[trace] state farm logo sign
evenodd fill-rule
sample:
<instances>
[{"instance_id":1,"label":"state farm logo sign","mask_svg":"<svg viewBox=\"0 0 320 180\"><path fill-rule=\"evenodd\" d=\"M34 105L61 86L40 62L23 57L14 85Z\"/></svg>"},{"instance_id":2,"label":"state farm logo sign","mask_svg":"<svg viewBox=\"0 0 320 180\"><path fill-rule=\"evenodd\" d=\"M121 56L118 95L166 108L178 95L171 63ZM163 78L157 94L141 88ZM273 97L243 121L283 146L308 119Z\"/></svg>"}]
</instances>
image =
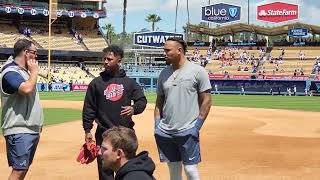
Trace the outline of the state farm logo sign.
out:
<instances>
[{"instance_id":1,"label":"state farm logo sign","mask_svg":"<svg viewBox=\"0 0 320 180\"><path fill-rule=\"evenodd\" d=\"M263 21L279 23L277 22L283 22L291 20L295 20L299 18L299 5L295 4L291 4L279 2L275 2L273 3L261 5L257 7L257 19Z\"/></svg>"},{"instance_id":2,"label":"state farm logo sign","mask_svg":"<svg viewBox=\"0 0 320 180\"><path fill-rule=\"evenodd\" d=\"M202 20L207 21L218 23L223 23L230 22L238 20L240 20L241 14L241 7L222 3L217 4L208 6L202 7Z\"/></svg>"}]
</instances>

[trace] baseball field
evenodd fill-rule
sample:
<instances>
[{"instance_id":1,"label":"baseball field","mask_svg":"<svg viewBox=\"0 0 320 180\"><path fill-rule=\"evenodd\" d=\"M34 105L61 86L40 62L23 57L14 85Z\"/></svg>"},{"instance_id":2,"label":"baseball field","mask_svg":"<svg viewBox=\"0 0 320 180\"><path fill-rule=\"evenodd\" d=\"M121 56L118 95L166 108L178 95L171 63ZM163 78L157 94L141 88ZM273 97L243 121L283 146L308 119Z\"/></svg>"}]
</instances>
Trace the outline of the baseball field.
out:
<instances>
[{"instance_id":1,"label":"baseball field","mask_svg":"<svg viewBox=\"0 0 320 180\"><path fill-rule=\"evenodd\" d=\"M202 162L199 166L201 179L210 180L289 180L302 179L318 180L320 176L320 97L268 96L212 95L213 106L201 132L201 144ZM97 179L97 172L96 163L85 165L78 164L75 159L84 140L84 134L81 124L81 114L85 93L81 92L51 92L40 94L45 116L45 126L41 135L40 143L32 166L26 178L35 180L40 179L58 180L77 179ZM153 113L155 98L155 93L147 93L148 105L143 114L134 117L135 127L139 141L139 151L148 150L156 165L155 177L160 180L165 180L169 179L168 171L166 165L159 162L158 156L153 134ZM10 172L7 162L4 137L0 137L0 179L7 179Z\"/></svg>"}]
</instances>

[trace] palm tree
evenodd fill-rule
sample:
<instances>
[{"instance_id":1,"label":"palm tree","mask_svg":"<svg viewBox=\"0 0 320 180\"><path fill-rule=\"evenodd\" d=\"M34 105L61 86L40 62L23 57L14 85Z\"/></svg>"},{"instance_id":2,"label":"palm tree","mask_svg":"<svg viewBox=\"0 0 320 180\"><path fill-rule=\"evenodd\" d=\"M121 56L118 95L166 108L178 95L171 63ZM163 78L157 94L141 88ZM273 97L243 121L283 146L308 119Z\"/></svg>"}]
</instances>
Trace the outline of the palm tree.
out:
<instances>
[{"instance_id":1,"label":"palm tree","mask_svg":"<svg viewBox=\"0 0 320 180\"><path fill-rule=\"evenodd\" d=\"M102 29L106 30L106 35L108 44L109 46L112 42L112 38L116 35L115 32L114 26L111 25L113 24L108 23L110 24L105 24L104 28L103 26Z\"/></svg>"},{"instance_id":2,"label":"palm tree","mask_svg":"<svg viewBox=\"0 0 320 180\"><path fill-rule=\"evenodd\" d=\"M145 20L148 22L151 22L152 24L152 31L154 31L155 27L155 23L156 23L162 20L161 17L155 14L149 14L146 18Z\"/></svg>"}]
</instances>

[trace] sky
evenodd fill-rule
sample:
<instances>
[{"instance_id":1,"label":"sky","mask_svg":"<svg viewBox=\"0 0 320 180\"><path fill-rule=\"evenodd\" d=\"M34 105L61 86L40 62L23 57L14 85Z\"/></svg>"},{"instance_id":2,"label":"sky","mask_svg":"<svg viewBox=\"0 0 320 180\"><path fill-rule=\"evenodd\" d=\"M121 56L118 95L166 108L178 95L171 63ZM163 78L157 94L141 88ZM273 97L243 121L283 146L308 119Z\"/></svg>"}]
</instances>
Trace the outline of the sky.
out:
<instances>
[{"instance_id":1,"label":"sky","mask_svg":"<svg viewBox=\"0 0 320 180\"><path fill-rule=\"evenodd\" d=\"M127 11L127 19L126 32L137 32L144 28L151 29L151 23L146 22L145 19L148 14L158 14L162 19L159 23L156 24L156 29L158 30L174 32L175 16L176 0L128 0ZM205 21L201 21L201 7L209 4L224 3L240 6L242 7L241 18L240 20L232 23L247 23L248 20L247 5L248 0L189 0L190 22L192 24L198 24ZM320 10L320 0L283 0L280 2L285 2L299 4L299 20L291 21L292 22L300 22L309 24L320 25L320 18L318 18ZM123 0L107 0L106 6L107 8L107 18L99 21L101 27L106 23L111 23L115 28L116 33L122 32L122 22ZM256 7L261 4L275 2L274 0L249 0L250 18L250 24L263 25L267 25L271 27L282 25L289 23L269 23L258 21L256 19ZM177 32L183 32L182 28L187 22L187 6L186 4L187 0L179 0L177 23ZM210 27L215 27L217 23L210 23Z\"/></svg>"}]
</instances>

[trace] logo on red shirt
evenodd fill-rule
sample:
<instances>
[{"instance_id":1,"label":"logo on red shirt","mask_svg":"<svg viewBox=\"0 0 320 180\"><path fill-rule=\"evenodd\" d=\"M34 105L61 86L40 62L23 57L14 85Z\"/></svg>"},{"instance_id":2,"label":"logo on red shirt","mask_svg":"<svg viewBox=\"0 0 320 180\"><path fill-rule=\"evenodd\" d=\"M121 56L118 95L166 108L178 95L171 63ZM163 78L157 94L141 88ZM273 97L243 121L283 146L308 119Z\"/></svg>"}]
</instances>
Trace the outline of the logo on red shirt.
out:
<instances>
[{"instance_id":1,"label":"logo on red shirt","mask_svg":"<svg viewBox=\"0 0 320 180\"><path fill-rule=\"evenodd\" d=\"M106 99L112 101L118 101L123 95L124 88L122 84L109 84L104 91L104 96L106 96Z\"/></svg>"}]
</instances>

